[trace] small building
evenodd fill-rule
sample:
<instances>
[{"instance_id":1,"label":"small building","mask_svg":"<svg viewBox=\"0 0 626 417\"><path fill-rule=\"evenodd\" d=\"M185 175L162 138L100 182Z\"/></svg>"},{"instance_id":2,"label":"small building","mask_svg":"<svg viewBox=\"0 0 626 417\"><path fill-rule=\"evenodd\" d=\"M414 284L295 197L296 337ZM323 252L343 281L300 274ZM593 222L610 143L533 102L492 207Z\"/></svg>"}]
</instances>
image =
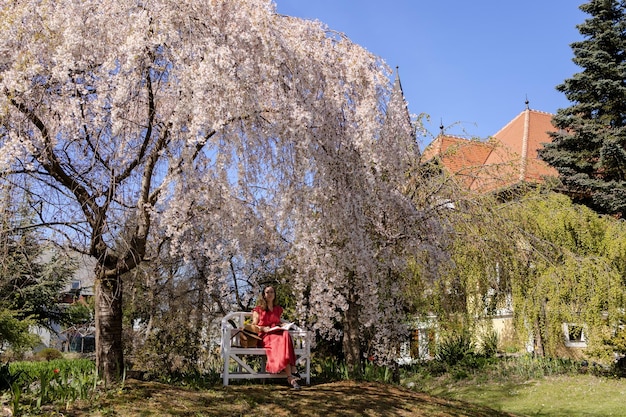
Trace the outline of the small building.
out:
<instances>
[{"instance_id":1,"label":"small building","mask_svg":"<svg viewBox=\"0 0 626 417\"><path fill-rule=\"evenodd\" d=\"M40 345L35 348L36 351L49 347L55 348L62 351L77 352L93 352L95 349L95 329L93 323L89 323L70 327L69 329L63 329L58 323L52 323L52 330L38 326L33 327L31 331L39 336L41 341ZM85 255L74 252L71 256L77 267L73 275L59 295L59 302L62 307L68 307L75 303L83 303L87 304L95 295L94 278L95 260Z\"/></svg>"}]
</instances>

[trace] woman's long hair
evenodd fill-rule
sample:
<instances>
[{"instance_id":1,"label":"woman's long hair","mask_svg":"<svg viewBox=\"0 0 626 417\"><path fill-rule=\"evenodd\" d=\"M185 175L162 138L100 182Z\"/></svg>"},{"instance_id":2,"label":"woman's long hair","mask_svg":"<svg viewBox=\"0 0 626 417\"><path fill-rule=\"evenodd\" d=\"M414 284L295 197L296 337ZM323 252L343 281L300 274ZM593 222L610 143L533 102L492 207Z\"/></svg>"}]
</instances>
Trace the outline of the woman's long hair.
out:
<instances>
[{"instance_id":1,"label":"woman's long hair","mask_svg":"<svg viewBox=\"0 0 626 417\"><path fill-rule=\"evenodd\" d=\"M260 297L258 297L258 305L265 311L269 311L269 309L266 298L265 297L265 292L268 288L272 288L274 291L275 296L274 301L274 307L276 304L276 292L275 288L271 285L269 285L264 287L263 286Z\"/></svg>"}]
</instances>

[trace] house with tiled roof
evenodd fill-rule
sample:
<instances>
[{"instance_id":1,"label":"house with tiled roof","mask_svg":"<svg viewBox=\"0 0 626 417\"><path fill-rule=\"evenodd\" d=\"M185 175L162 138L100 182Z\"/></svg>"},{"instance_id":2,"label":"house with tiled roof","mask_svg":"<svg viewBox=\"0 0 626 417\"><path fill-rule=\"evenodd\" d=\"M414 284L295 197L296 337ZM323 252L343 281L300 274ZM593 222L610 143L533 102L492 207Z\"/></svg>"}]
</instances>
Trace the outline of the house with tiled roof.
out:
<instances>
[{"instance_id":1,"label":"house with tiled roof","mask_svg":"<svg viewBox=\"0 0 626 417\"><path fill-rule=\"evenodd\" d=\"M520 183L543 183L547 177L557 177L557 171L539 158L538 151L543 144L551 141L550 133L556 130L551 121L552 114L527 108L486 141L472 140L441 134L427 146L422 155L422 162L436 159L444 169L456 179L459 184L470 190L486 192L505 189Z\"/></svg>"},{"instance_id":2,"label":"house with tiled roof","mask_svg":"<svg viewBox=\"0 0 626 417\"><path fill-rule=\"evenodd\" d=\"M442 131L423 151L420 162L434 162L460 186L468 190L479 193L498 192L511 189L520 184L540 184L550 177L556 177L558 172L539 158L538 151L544 144L552 141L549 133L557 130L552 124L552 114L530 109L527 104L525 109L486 141L447 135ZM489 317L492 329L497 332L501 340L511 339L515 332L513 322L513 307L511 299L507 297L507 302ZM565 346L572 347L583 347L584 343L571 342L568 335ZM423 325L416 330L423 333L432 332L432 326ZM429 351L419 346L418 353ZM420 341L427 338L421 335Z\"/></svg>"},{"instance_id":3,"label":"house with tiled roof","mask_svg":"<svg viewBox=\"0 0 626 417\"><path fill-rule=\"evenodd\" d=\"M505 192L512 190L523 184L541 184L549 178L558 176L557 171L539 158L539 151L545 143L551 142L550 132L557 132L552 123L553 114L531 109L527 101L525 109L487 140L468 139L444 134L443 127L440 134L417 156L421 164L432 162L435 169L427 172L443 172L459 186L474 193ZM438 336L437 314L431 313L425 318L413 317L410 324L411 334L409 340L401 345L399 363L411 363L416 359L429 359L436 348ZM505 344L514 340L517 336L513 319L514 309L512 297L510 293L496 310L479 319L498 335L499 341ZM585 334L581 327L575 323L563 323L564 348L586 348ZM415 155L392 143L384 143L385 150L384 154L394 151L396 155L402 154ZM398 102L404 103L399 81L397 78L394 90L398 96ZM387 136L393 139L404 136L394 133ZM530 342L525 348L530 352L534 347ZM477 339L482 336L477 333ZM400 115L405 113L396 111Z\"/></svg>"}]
</instances>

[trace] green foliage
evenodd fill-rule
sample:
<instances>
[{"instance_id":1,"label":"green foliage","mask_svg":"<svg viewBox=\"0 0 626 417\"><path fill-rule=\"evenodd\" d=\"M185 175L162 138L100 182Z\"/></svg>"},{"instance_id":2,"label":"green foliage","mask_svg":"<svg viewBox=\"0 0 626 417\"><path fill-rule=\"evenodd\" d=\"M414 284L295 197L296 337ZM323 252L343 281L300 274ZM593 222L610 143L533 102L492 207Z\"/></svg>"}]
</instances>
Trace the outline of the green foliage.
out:
<instances>
[{"instance_id":1,"label":"green foliage","mask_svg":"<svg viewBox=\"0 0 626 417\"><path fill-rule=\"evenodd\" d=\"M30 270L21 276L16 276L8 282L12 294L10 306L20 312L22 316L32 318L38 325L49 328L52 323L69 324L67 315L58 303L59 295L74 271L73 261L63 254L53 254L49 260L38 262L31 261ZM49 252L40 252L40 256L45 257ZM7 287L3 287L3 294L6 294ZM33 254L27 254L28 258L32 258Z\"/></svg>"},{"instance_id":2,"label":"green foliage","mask_svg":"<svg viewBox=\"0 0 626 417\"><path fill-rule=\"evenodd\" d=\"M623 217L626 209L626 145L626 91L624 84L626 77L626 38L625 34L626 18L624 3L614 0L592 0L579 7L590 17L577 27L584 39L571 44L574 54L573 61L583 69L557 87L573 105L558 111L553 120L558 132L552 134L553 141L540 151L540 156L558 170L561 179L575 201L586 205L601 213L612 214Z\"/></svg>"},{"instance_id":3,"label":"green foliage","mask_svg":"<svg viewBox=\"0 0 626 417\"><path fill-rule=\"evenodd\" d=\"M3 215L0 219L0 344L4 347L10 345L16 352L33 346L34 340L28 333L28 327L35 325L50 328L52 323L67 323L67 317L57 302L59 294L73 271L73 263L60 253L56 254L45 247L39 234L31 227L34 214L30 205L28 194L11 187L7 188L7 183L0 183L3 195L2 205Z\"/></svg>"},{"instance_id":4,"label":"green foliage","mask_svg":"<svg viewBox=\"0 0 626 417\"><path fill-rule=\"evenodd\" d=\"M601 217L586 207L574 204L566 196L550 193L525 196L511 213L513 219L520 227L518 237L526 267L519 269L519 276L511 281L518 333L521 340L528 340L529 332L540 338L544 351L538 353L556 357L563 344L563 323L572 323L584 326L590 352L600 352L607 334L617 327L626 301L626 289L623 284L623 249L626 244L626 224L609 217Z\"/></svg>"},{"instance_id":5,"label":"green foliage","mask_svg":"<svg viewBox=\"0 0 626 417\"><path fill-rule=\"evenodd\" d=\"M480 350L483 355L488 358L492 358L495 357L498 351L498 333L494 331L491 331L482 336Z\"/></svg>"},{"instance_id":6,"label":"green foliage","mask_svg":"<svg viewBox=\"0 0 626 417\"><path fill-rule=\"evenodd\" d=\"M464 379L472 379L497 383L505 383L513 381L525 382L551 376L564 375L579 375L582 368L581 362L568 359L558 359L534 357L530 355L496 358L486 358L480 355L468 355L451 366L437 360L421 362L403 369L401 377L405 386L409 383L419 390L432 391L432 384L448 385L452 381L458 381ZM600 375L604 372L604 368L596 367L591 367L590 370Z\"/></svg>"},{"instance_id":7,"label":"green foliage","mask_svg":"<svg viewBox=\"0 0 626 417\"><path fill-rule=\"evenodd\" d=\"M16 372L20 372L21 376L19 382L26 385L31 383L43 372L53 372L56 368L61 374L78 373L89 373L96 369L93 361L88 359L55 359L50 361L23 361L10 363L10 369L12 373Z\"/></svg>"},{"instance_id":8,"label":"green foliage","mask_svg":"<svg viewBox=\"0 0 626 417\"><path fill-rule=\"evenodd\" d=\"M16 317L17 313L14 311L4 309L0 309L0 347L5 349L9 346L11 346L13 350L19 352L34 347L39 341L38 336L30 333L29 328L34 323L30 320L23 320Z\"/></svg>"},{"instance_id":9,"label":"green foliage","mask_svg":"<svg viewBox=\"0 0 626 417\"><path fill-rule=\"evenodd\" d=\"M0 392L11 388L15 382L19 379L21 372L19 370L12 372L10 368L9 362L7 362L0 367Z\"/></svg>"},{"instance_id":10,"label":"green foliage","mask_svg":"<svg viewBox=\"0 0 626 417\"><path fill-rule=\"evenodd\" d=\"M313 355L311 367L313 373L321 380L326 381L345 380L349 379L349 373L345 361L336 358L331 356L327 356L321 357Z\"/></svg>"},{"instance_id":11,"label":"green foliage","mask_svg":"<svg viewBox=\"0 0 626 417\"><path fill-rule=\"evenodd\" d=\"M575 360L564 358L534 357L530 355L523 355L518 357L503 358L494 370L495 377L499 379L514 378L524 380L528 380L557 375L572 375L580 373L581 369L581 362Z\"/></svg>"},{"instance_id":12,"label":"green foliage","mask_svg":"<svg viewBox=\"0 0 626 417\"><path fill-rule=\"evenodd\" d=\"M11 383L9 388L12 398L12 406L14 415L19 415L19 410L28 408L36 412L45 404L56 403L66 407L77 400L85 400L91 398L95 395L99 381L94 362L86 359L71 360L57 359L44 362L14 362L6 365L0 370L1 374L9 374Z\"/></svg>"},{"instance_id":13,"label":"green foliage","mask_svg":"<svg viewBox=\"0 0 626 417\"><path fill-rule=\"evenodd\" d=\"M448 258L437 259L437 265L430 265L430 259L417 257L409 262L413 273L407 294L411 299L413 312L424 321L431 315L437 316L437 323L442 331L473 330L475 318L491 314L505 303L507 296L511 290L511 283L520 268L519 251L514 236L515 228L511 220L508 204L503 204L496 195L476 195L458 189L451 198L456 202L455 210L449 210L443 214L443 220L454 233L448 243L447 250Z\"/></svg>"},{"instance_id":14,"label":"green foliage","mask_svg":"<svg viewBox=\"0 0 626 417\"><path fill-rule=\"evenodd\" d=\"M352 379L345 360L338 359L332 356L317 356L313 358L311 368L315 379L319 381L327 381L348 380ZM394 383L393 367L389 366L382 366L368 360L363 362L363 371L361 374L361 378L366 381L388 383Z\"/></svg>"},{"instance_id":15,"label":"green foliage","mask_svg":"<svg viewBox=\"0 0 626 417\"><path fill-rule=\"evenodd\" d=\"M459 207L448 219L458 233L450 246L449 261L438 266L438 279L429 280L422 268L423 260L415 259L412 269L414 273L408 295L413 299L413 312L424 321L429 313L437 317L438 331L442 334L462 331L479 334L476 317L488 317L498 309L512 305L514 312L515 339L506 341L520 346L535 339L535 354L550 356L565 354L563 323L571 323L584 329L587 346L585 353L606 361L620 343L610 344L617 328L625 323L623 312L626 306L626 223L608 216L602 216L582 205L574 204L567 196L542 189L524 191L505 202L492 200L487 197L473 200L477 207ZM489 347L484 345L478 350L485 355L494 355L498 343L494 339Z\"/></svg>"},{"instance_id":16,"label":"green foliage","mask_svg":"<svg viewBox=\"0 0 626 417\"><path fill-rule=\"evenodd\" d=\"M606 340L606 344L611 347L613 351L626 356L626 328L623 327L618 329L611 337Z\"/></svg>"},{"instance_id":17,"label":"green foliage","mask_svg":"<svg viewBox=\"0 0 626 417\"><path fill-rule=\"evenodd\" d=\"M63 354L58 350L53 348L45 348L40 351L37 354L38 357L43 359L47 361L50 361L55 359L59 359L63 358Z\"/></svg>"},{"instance_id":18,"label":"green foliage","mask_svg":"<svg viewBox=\"0 0 626 417\"><path fill-rule=\"evenodd\" d=\"M94 319L95 315L94 308L94 300L90 299L88 303L82 302L76 302L67 307L65 311L69 322L75 325L80 324L85 324L90 322Z\"/></svg>"},{"instance_id":19,"label":"green foliage","mask_svg":"<svg viewBox=\"0 0 626 417\"><path fill-rule=\"evenodd\" d=\"M394 383L393 367L385 366L381 366L376 364L372 362L366 361L364 365L363 378L366 381L386 383Z\"/></svg>"},{"instance_id":20,"label":"green foliage","mask_svg":"<svg viewBox=\"0 0 626 417\"><path fill-rule=\"evenodd\" d=\"M441 341L437 348L437 351L435 356L436 360L444 363L450 366L454 366L455 365L467 357L475 355L475 348L470 336L469 332L459 332L461 333L451 334Z\"/></svg>"}]
</instances>

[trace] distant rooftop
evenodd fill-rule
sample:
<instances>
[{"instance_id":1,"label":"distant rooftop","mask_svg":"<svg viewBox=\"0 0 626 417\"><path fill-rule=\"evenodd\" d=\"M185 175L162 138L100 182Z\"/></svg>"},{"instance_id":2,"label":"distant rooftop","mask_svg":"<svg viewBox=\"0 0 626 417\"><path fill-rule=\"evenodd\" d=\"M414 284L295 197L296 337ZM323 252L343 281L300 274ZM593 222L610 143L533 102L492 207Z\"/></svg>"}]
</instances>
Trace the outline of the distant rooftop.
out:
<instances>
[{"instance_id":1,"label":"distant rooftop","mask_svg":"<svg viewBox=\"0 0 626 417\"><path fill-rule=\"evenodd\" d=\"M542 183L546 177L557 176L557 171L538 158L538 151L544 144L552 141L548 132L557 131L551 122L552 114L527 108L486 141L470 140L442 133L425 148L421 160L426 161L437 158L449 173L456 177L460 184L472 190L484 192L507 187L521 182L534 183Z\"/></svg>"}]
</instances>

